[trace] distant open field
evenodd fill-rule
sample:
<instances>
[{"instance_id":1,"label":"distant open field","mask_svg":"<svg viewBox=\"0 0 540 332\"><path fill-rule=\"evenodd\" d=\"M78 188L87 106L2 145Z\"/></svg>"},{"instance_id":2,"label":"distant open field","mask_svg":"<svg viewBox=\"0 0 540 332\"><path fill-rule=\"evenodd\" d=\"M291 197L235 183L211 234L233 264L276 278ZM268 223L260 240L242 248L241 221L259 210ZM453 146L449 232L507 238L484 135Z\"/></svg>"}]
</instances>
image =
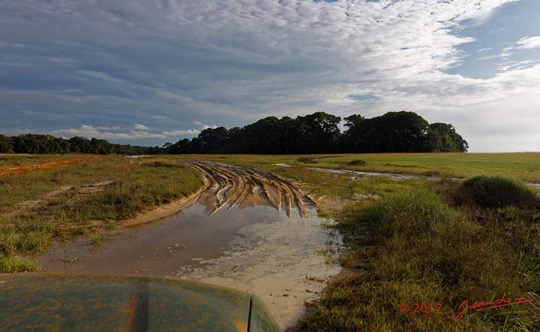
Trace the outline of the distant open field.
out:
<instances>
[{"instance_id":1,"label":"distant open field","mask_svg":"<svg viewBox=\"0 0 540 332\"><path fill-rule=\"evenodd\" d=\"M284 163L299 166L308 166L368 171L411 174L434 175L445 177L455 177L464 178L477 175L500 175L513 177L532 182L540 183L540 153L398 153L389 154L352 154L330 155L295 155L273 156L251 155L181 155L180 158L187 158L204 159L235 163L245 165L257 165L270 169L274 163ZM358 160L365 161L365 165L358 165Z\"/></svg>"}]
</instances>

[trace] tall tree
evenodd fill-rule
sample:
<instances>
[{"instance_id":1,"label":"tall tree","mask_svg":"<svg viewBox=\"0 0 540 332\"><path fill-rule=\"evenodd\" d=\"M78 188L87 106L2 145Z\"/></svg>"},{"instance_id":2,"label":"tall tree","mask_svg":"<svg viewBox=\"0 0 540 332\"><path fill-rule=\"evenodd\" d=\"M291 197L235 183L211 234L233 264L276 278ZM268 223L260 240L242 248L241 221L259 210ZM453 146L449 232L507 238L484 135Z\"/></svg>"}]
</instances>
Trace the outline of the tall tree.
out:
<instances>
[{"instance_id":1,"label":"tall tree","mask_svg":"<svg viewBox=\"0 0 540 332\"><path fill-rule=\"evenodd\" d=\"M12 153L13 151L13 142L11 138L0 134L0 153Z\"/></svg>"},{"instance_id":2,"label":"tall tree","mask_svg":"<svg viewBox=\"0 0 540 332\"><path fill-rule=\"evenodd\" d=\"M430 124L430 128L429 132L427 136L427 142L429 151L436 152L466 152L468 149L468 143L456 132L454 127L450 124L440 123L434 123Z\"/></svg>"}]
</instances>

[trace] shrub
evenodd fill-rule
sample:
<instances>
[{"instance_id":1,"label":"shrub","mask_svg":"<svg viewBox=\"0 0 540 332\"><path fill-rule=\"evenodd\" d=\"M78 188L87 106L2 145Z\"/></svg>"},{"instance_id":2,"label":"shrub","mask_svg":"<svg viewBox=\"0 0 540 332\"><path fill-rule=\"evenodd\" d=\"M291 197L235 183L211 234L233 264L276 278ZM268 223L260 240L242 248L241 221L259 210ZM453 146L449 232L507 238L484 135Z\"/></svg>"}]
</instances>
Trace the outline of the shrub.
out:
<instances>
[{"instance_id":1,"label":"shrub","mask_svg":"<svg viewBox=\"0 0 540 332\"><path fill-rule=\"evenodd\" d=\"M353 160L347 163L347 165L352 166L365 166L366 164L367 163L363 160L356 159L354 160Z\"/></svg>"},{"instance_id":2,"label":"shrub","mask_svg":"<svg viewBox=\"0 0 540 332\"><path fill-rule=\"evenodd\" d=\"M158 167L165 168L180 168L183 166L177 163L173 163L161 161L155 161L153 162L144 163L143 165L147 167Z\"/></svg>"},{"instance_id":3,"label":"shrub","mask_svg":"<svg viewBox=\"0 0 540 332\"><path fill-rule=\"evenodd\" d=\"M539 201L533 191L525 184L514 179L500 176L477 176L466 180L458 189L457 196L459 203L472 202L482 207L489 208L497 208L511 206L516 206L524 208L531 208L539 206Z\"/></svg>"},{"instance_id":4,"label":"shrub","mask_svg":"<svg viewBox=\"0 0 540 332\"><path fill-rule=\"evenodd\" d=\"M433 232L437 224L447 223L456 218L456 212L447 205L435 194L422 191L408 191L394 194L377 203L360 216L360 219L369 223L374 229L377 242L382 242L397 235L408 237L413 237L422 235Z\"/></svg>"},{"instance_id":5,"label":"shrub","mask_svg":"<svg viewBox=\"0 0 540 332\"><path fill-rule=\"evenodd\" d=\"M317 164L318 162L315 157L300 157L296 160L301 163L308 163Z\"/></svg>"}]
</instances>

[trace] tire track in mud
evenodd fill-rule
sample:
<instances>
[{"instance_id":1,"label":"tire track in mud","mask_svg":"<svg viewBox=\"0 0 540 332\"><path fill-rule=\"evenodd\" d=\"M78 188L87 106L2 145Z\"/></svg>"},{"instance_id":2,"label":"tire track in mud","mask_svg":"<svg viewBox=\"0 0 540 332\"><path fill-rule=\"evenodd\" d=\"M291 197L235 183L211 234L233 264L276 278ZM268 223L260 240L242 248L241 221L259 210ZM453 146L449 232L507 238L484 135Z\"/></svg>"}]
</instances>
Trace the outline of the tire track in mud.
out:
<instances>
[{"instance_id":1,"label":"tire track in mud","mask_svg":"<svg viewBox=\"0 0 540 332\"><path fill-rule=\"evenodd\" d=\"M214 213L223 208L231 209L235 206L243 206L264 205L271 206L279 210L284 210L289 217L293 209L298 209L300 216L305 216L309 207L317 206L312 200L302 193L293 185L289 182L280 178L273 174L250 168L237 166L216 162L206 161L184 160L186 165L202 173L207 180L207 187L205 191L212 193L205 196L207 206L211 206Z\"/></svg>"}]
</instances>

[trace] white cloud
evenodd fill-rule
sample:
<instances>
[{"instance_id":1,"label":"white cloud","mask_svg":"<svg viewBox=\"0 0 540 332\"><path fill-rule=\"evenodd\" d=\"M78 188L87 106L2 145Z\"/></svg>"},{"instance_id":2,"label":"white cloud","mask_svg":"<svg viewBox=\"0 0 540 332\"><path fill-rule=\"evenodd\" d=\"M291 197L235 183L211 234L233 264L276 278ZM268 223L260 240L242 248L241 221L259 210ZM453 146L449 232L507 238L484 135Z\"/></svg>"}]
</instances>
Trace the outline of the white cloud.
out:
<instances>
[{"instance_id":1,"label":"white cloud","mask_svg":"<svg viewBox=\"0 0 540 332\"><path fill-rule=\"evenodd\" d=\"M532 37L525 37L521 39L516 43L518 49L529 49L540 48L540 36L536 36Z\"/></svg>"},{"instance_id":2,"label":"white cloud","mask_svg":"<svg viewBox=\"0 0 540 332\"><path fill-rule=\"evenodd\" d=\"M195 129L177 130L166 130L158 132L152 132L151 128L140 124L135 124L132 128L134 129L117 127L96 127L84 124L77 128L65 129L61 129L53 131L54 134L70 138L76 136L80 136L89 138L93 137L103 139L124 140L147 139L156 139L154 138L164 139L172 137L176 138L180 136L196 136L203 130L209 128L217 128L217 125L210 126L199 122L195 122L201 126Z\"/></svg>"},{"instance_id":3,"label":"white cloud","mask_svg":"<svg viewBox=\"0 0 540 332\"><path fill-rule=\"evenodd\" d=\"M151 133L145 130L135 130L113 131L106 131L95 127L90 125L82 125L78 128L65 129L61 129L53 131L54 134L60 135L63 137L69 137L80 136L90 138L92 138L122 140L145 139L159 138L162 139L169 137L161 133Z\"/></svg>"},{"instance_id":4,"label":"white cloud","mask_svg":"<svg viewBox=\"0 0 540 332\"><path fill-rule=\"evenodd\" d=\"M200 132L200 130L194 129L190 129L186 130L179 130L165 131L162 133L168 137L173 136L179 136L198 135Z\"/></svg>"},{"instance_id":5,"label":"white cloud","mask_svg":"<svg viewBox=\"0 0 540 332\"><path fill-rule=\"evenodd\" d=\"M133 128L136 130L145 131L151 130L150 129L150 128L144 125L140 124L135 124Z\"/></svg>"}]
</instances>

